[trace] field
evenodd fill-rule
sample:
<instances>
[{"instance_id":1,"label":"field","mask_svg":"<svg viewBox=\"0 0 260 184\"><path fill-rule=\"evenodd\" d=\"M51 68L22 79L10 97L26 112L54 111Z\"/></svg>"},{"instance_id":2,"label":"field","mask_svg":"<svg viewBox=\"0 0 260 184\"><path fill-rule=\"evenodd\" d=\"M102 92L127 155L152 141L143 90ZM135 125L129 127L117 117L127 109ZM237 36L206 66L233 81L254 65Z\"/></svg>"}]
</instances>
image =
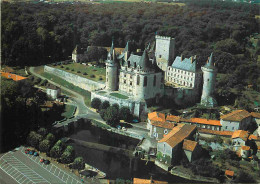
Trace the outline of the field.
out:
<instances>
[{"instance_id":1,"label":"field","mask_svg":"<svg viewBox=\"0 0 260 184\"><path fill-rule=\"evenodd\" d=\"M106 73L104 68L100 67L88 66L78 63L71 63L69 64L64 65L50 66L52 67L63 70L67 72L75 74L80 76L91 80L96 81L104 82L106 77Z\"/></svg>"}]
</instances>

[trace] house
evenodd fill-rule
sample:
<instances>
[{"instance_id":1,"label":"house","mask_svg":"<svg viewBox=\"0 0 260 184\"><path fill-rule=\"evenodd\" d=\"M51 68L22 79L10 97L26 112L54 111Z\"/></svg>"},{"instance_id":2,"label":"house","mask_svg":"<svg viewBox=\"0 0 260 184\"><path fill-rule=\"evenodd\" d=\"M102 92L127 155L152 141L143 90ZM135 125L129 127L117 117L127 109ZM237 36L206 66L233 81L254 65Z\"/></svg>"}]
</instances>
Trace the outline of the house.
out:
<instances>
[{"instance_id":1,"label":"house","mask_svg":"<svg viewBox=\"0 0 260 184\"><path fill-rule=\"evenodd\" d=\"M225 171L225 176L228 178L233 179L234 175L234 171L228 170Z\"/></svg>"},{"instance_id":2,"label":"house","mask_svg":"<svg viewBox=\"0 0 260 184\"><path fill-rule=\"evenodd\" d=\"M174 128L175 124L167 121L165 119L165 114L157 112L153 112L148 114L148 118L147 129L150 130L149 134L151 138L156 138L156 140L160 140L161 139L166 135Z\"/></svg>"},{"instance_id":3,"label":"house","mask_svg":"<svg viewBox=\"0 0 260 184\"><path fill-rule=\"evenodd\" d=\"M185 139L184 140L182 149L184 150L184 153L187 158L189 162L193 162L192 161L197 159L199 157L199 153L201 153L201 149L200 151L201 148L198 143L198 142Z\"/></svg>"},{"instance_id":4,"label":"house","mask_svg":"<svg viewBox=\"0 0 260 184\"><path fill-rule=\"evenodd\" d=\"M212 120L208 119L196 118L191 118L189 119L184 119L183 118L182 123L193 124L195 124L197 127L205 129L215 130L220 131L222 126L223 125L221 125L219 120Z\"/></svg>"},{"instance_id":5,"label":"house","mask_svg":"<svg viewBox=\"0 0 260 184\"><path fill-rule=\"evenodd\" d=\"M145 179L137 178L133 178L133 184L168 184L168 182L164 181L160 181L152 179L152 177L149 179Z\"/></svg>"},{"instance_id":6,"label":"house","mask_svg":"<svg viewBox=\"0 0 260 184\"><path fill-rule=\"evenodd\" d=\"M85 53L86 49L78 46L77 44L76 46L72 53L72 58L73 62L79 63L77 62L83 61L84 56L86 55Z\"/></svg>"},{"instance_id":7,"label":"house","mask_svg":"<svg viewBox=\"0 0 260 184\"><path fill-rule=\"evenodd\" d=\"M245 159L247 159L250 155L251 157L251 151L249 146L241 146L240 153L241 157Z\"/></svg>"},{"instance_id":8,"label":"house","mask_svg":"<svg viewBox=\"0 0 260 184\"><path fill-rule=\"evenodd\" d=\"M251 122L251 115L248 111L244 110L237 110L225 115L224 115L220 117L220 122L222 126L222 130L227 131L233 131L242 129L246 129L249 125Z\"/></svg>"},{"instance_id":9,"label":"house","mask_svg":"<svg viewBox=\"0 0 260 184\"><path fill-rule=\"evenodd\" d=\"M232 138L233 150L236 151L238 151L239 148L246 145L249 135L247 131L239 130L237 130L233 133Z\"/></svg>"},{"instance_id":10,"label":"house","mask_svg":"<svg viewBox=\"0 0 260 184\"><path fill-rule=\"evenodd\" d=\"M194 135L196 134L197 127L195 125L179 124L170 131L164 138L159 141L158 140L157 149L157 160L168 166L172 165L178 162L182 158L183 154L183 145L184 139L192 140ZM194 143L193 146L189 146L194 148ZM185 147L187 146L184 147L187 149L189 149Z\"/></svg>"},{"instance_id":11,"label":"house","mask_svg":"<svg viewBox=\"0 0 260 184\"><path fill-rule=\"evenodd\" d=\"M234 132L230 131L219 131L215 130L203 129L198 129L198 131L200 135L201 136L205 137L220 136L229 137L231 138Z\"/></svg>"},{"instance_id":12,"label":"house","mask_svg":"<svg viewBox=\"0 0 260 184\"><path fill-rule=\"evenodd\" d=\"M52 99L57 99L61 94L61 89L59 87L52 85L48 85L47 88L46 92L48 96L49 95Z\"/></svg>"},{"instance_id":13,"label":"house","mask_svg":"<svg viewBox=\"0 0 260 184\"><path fill-rule=\"evenodd\" d=\"M256 129L258 135L260 136L260 113L255 112L251 112L252 120L252 121L256 123L258 128L257 127L257 131Z\"/></svg>"}]
</instances>

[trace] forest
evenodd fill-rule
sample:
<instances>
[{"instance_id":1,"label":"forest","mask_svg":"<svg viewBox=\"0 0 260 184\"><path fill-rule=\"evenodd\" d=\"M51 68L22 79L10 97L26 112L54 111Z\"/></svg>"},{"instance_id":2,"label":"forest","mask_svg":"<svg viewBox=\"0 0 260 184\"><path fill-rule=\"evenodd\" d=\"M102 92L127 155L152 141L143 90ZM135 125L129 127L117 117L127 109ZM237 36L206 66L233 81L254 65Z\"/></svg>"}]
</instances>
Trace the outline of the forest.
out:
<instances>
[{"instance_id":1,"label":"forest","mask_svg":"<svg viewBox=\"0 0 260 184\"><path fill-rule=\"evenodd\" d=\"M1 37L2 59L2 63L11 66L21 66L40 65L69 59L73 50L77 44L85 47L90 46L110 46L113 38L115 47L124 47L127 41L133 41L135 48L144 49L149 42L153 42L156 34L166 36L174 37L176 40L176 55L182 55L186 58L196 54L199 67L206 62L211 52L213 52L218 72L222 74L217 83L217 97L224 103L235 103L236 99L242 98L243 94L241 92L250 84L255 91L260 91L260 68L257 62L257 58L260 53L260 40L254 46L250 40L253 35L259 32L259 20L254 17L259 14L259 5L251 4L245 4L217 1L189 1L185 6L171 5L155 3L120 3L98 4L52 4L40 3L36 4L30 3L11 3L3 2L1 7L2 15ZM237 105L243 107L246 105L246 101L237 100ZM249 109L253 107L246 107Z\"/></svg>"}]
</instances>

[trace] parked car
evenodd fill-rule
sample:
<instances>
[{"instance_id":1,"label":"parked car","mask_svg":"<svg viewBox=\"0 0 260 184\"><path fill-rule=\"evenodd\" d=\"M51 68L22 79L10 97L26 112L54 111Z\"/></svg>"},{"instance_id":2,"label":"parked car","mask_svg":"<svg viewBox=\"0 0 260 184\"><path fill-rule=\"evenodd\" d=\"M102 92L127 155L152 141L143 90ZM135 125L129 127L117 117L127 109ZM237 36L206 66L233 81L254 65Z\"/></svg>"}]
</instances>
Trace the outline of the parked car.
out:
<instances>
[{"instance_id":1,"label":"parked car","mask_svg":"<svg viewBox=\"0 0 260 184\"><path fill-rule=\"evenodd\" d=\"M34 152L33 156L34 155L35 156L39 156L38 152Z\"/></svg>"},{"instance_id":2,"label":"parked car","mask_svg":"<svg viewBox=\"0 0 260 184\"><path fill-rule=\"evenodd\" d=\"M133 119L132 122L134 123L138 123L139 122L138 119Z\"/></svg>"},{"instance_id":3,"label":"parked car","mask_svg":"<svg viewBox=\"0 0 260 184\"><path fill-rule=\"evenodd\" d=\"M42 158L40 160L41 164L42 163L46 160Z\"/></svg>"},{"instance_id":4,"label":"parked car","mask_svg":"<svg viewBox=\"0 0 260 184\"><path fill-rule=\"evenodd\" d=\"M122 127L122 130L124 131L128 130L124 127Z\"/></svg>"},{"instance_id":5,"label":"parked car","mask_svg":"<svg viewBox=\"0 0 260 184\"><path fill-rule=\"evenodd\" d=\"M119 130L121 129L121 126L119 125L118 124L116 128Z\"/></svg>"},{"instance_id":6,"label":"parked car","mask_svg":"<svg viewBox=\"0 0 260 184\"><path fill-rule=\"evenodd\" d=\"M50 161L48 160L44 160L44 164L48 165L49 163L50 165Z\"/></svg>"},{"instance_id":7,"label":"parked car","mask_svg":"<svg viewBox=\"0 0 260 184\"><path fill-rule=\"evenodd\" d=\"M25 149L25 154L28 154L30 152L26 150Z\"/></svg>"},{"instance_id":8,"label":"parked car","mask_svg":"<svg viewBox=\"0 0 260 184\"><path fill-rule=\"evenodd\" d=\"M30 151L30 149L28 148L24 151Z\"/></svg>"},{"instance_id":9,"label":"parked car","mask_svg":"<svg viewBox=\"0 0 260 184\"><path fill-rule=\"evenodd\" d=\"M34 150L30 150L29 153L31 155L33 155L35 151Z\"/></svg>"}]
</instances>

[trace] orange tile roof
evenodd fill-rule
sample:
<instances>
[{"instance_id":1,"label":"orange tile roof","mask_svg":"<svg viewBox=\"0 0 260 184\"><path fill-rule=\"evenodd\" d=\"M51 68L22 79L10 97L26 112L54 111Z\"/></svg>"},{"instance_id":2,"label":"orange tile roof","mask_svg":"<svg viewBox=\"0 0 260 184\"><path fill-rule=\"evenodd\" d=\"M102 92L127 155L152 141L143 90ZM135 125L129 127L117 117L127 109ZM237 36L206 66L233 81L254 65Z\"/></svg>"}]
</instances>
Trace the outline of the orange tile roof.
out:
<instances>
[{"instance_id":1,"label":"orange tile roof","mask_svg":"<svg viewBox=\"0 0 260 184\"><path fill-rule=\"evenodd\" d=\"M148 114L148 119L152 121L166 122L165 121L165 114L157 112L153 112Z\"/></svg>"},{"instance_id":2,"label":"orange tile roof","mask_svg":"<svg viewBox=\"0 0 260 184\"><path fill-rule=\"evenodd\" d=\"M11 80L17 81L22 80L28 78L26 77L21 76L14 74L5 72L1 72L1 76L2 76L6 78L13 79Z\"/></svg>"},{"instance_id":3,"label":"orange tile roof","mask_svg":"<svg viewBox=\"0 0 260 184\"><path fill-rule=\"evenodd\" d=\"M232 176L233 178L234 174L234 171L228 170L226 170L225 173L226 176Z\"/></svg>"},{"instance_id":4,"label":"orange tile roof","mask_svg":"<svg viewBox=\"0 0 260 184\"><path fill-rule=\"evenodd\" d=\"M260 119L260 113L255 112L251 112L251 115L255 118L256 118Z\"/></svg>"},{"instance_id":5,"label":"orange tile roof","mask_svg":"<svg viewBox=\"0 0 260 184\"><path fill-rule=\"evenodd\" d=\"M196 125L189 125L185 124L183 125L179 125L174 128L173 129L170 133L169 133L163 138L159 141L158 141L159 143L164 142L165 142L170 146L173 148L174 147L184 140L186 138L194 131L196 130Z\"/></svg>"},{"instance_id":6,"label":"orange tile roof","mask_svg":"<svg viewBox=\"0 0 260 184\"><path fill-rule=\"evenodd\" d=\"M231 131L219 131L207 129L199 129L199 132L202 133L211 134L225 136L230 136L230 138L233 134L233 132Z\"/></svg>"},{"instance_id":7,"label":"orange tile roof","mask_svg":"<svg viewBox=\"0 0 260 184\"><path fill-rule=\"evenodd\" d=\"M232 136L232 139L236 138L240 138L244 140L245 142L247 140L248 136L249 136L247 131L241 130L238 130L234 131L234 132Z\"/></svg>"},{"instance_id":8,"label":"orange tile roof","mask_svg":"<svg viewBox=\"0 0 260 184\"><path fill-rule=\"evenodd\" d=\"M160 181L151 179L147 179L133 178L133 184L168 184L168 182L164 181Z\"/></svg>"},{"instance_id":9,"label":"orange tile roof","mask_svg":"<svg viewBox=\"0 0 260 184\"><path fill-rule=\"evenodd\" d=\"M175 127L174 123L166 122L167 121L163 122L155 121L151 121L151 124L157 127L160 127L168 129L173 129Z\"/></svg>"},{"instance_id":10,"label":"orange tile roof","mask_svg":"<svg viewBox=\"0 0 260 184\"><path fill-rule=\"evenodd\" d=\"M249 140L260 140L260 137L252 134L249 136Z\"/></svg>"},{"instance_id":11,"label":"orange tile roof","mask_svg":"<svg viewBox=\"0 0 260 184\"><path fill-rule=\"evenodd\" d=\"M167 114L166 121L169 121L180 122L181 118L180 116L168 115Z\"/></svg>"},{"instance_id":12,"label":"orange tile roof","mask_svg":"<svg viewBox=\"0 0 260 184\"><path fill-rule=\"evenodd\" d=\"M248 117L252 115L247 111L245 110L237 110L235 111L234 111L228 114L224 115L220 117L222 120L233 121L239 121L239 122L243 120L243 119Z\"/></svg>"},{"instance_id":13,"label":"orange tile roof","mask_svg":"<svg viewBox=\"0 0 260 184\"><path fill-rule=\"evenodd\" d=\"M193 152L196 147L198 143L196 141L192 141L190 140L184 139L183 145L183 149L185 150L192 151Z\"/></svg>"},{"instance_id":14,"label":"orange tile roof","mask_svg":"<svg viewBox=\"0 0 260 184\"><path fill-rule=\"evenodd\" d=\"M257 150L260 150L260 146L256 147L259 149Z\"/></svg>"},{"instance_id":15,"label":"orange tile roof","mask_svg":"<svg viewBox=\"0 0 260 184\"><path fill-rule=\"evenodd\" d=\"M219 126L223 126L221 125L219 120L213 120L198 118L192 118L186 121L189 121L187 122L196 123L210 125Z\"/></svg>"},{"instance_id":16,"label":"orange tile roof","mask_svg":"<svg viewBox=\"0 0 260 184\"><path fill-rule=\"evenodd\" d=\"M250 147L248 146L242 146L241 149L244 150L248 150L246 151L250 150Z\"/></svg>"}]
</instances>

